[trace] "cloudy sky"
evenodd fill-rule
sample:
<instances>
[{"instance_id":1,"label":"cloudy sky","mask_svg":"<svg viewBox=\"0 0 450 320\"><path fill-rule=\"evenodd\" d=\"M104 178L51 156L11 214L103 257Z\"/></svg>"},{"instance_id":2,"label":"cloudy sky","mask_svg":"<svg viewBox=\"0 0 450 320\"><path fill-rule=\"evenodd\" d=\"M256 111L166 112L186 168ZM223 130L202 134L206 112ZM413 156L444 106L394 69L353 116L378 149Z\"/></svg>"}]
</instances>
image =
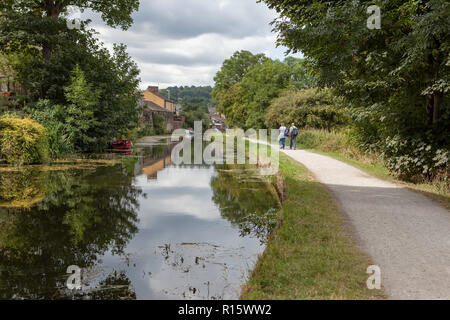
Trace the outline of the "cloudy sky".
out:
<instances>
[{"instance_id":1,"label":"cloudy sky","mask_svg":"<svg viewBox=\"0 0 450 320\"><path fill-rule=\"evenodd\" d=\"M286 48L275 48L276 35L272 33L270 23L276 16L276 12L269 10L265 4L258 3L254 0L141 0L140 10L133 15L134 21L133 27L126 31L107 27L98 16L93 18L92 26L100 33L100 38L108 48L112 47L112 43L123 43L127 45L129 54L134 58L141 70L141 87L145 88L149 85L158 85L162 88L173 85L213 85L213 79L224 59L229 58L236 50L248 50L254 53L264 53L273 59L283 59Z\"/></svg>"}]
</instances>

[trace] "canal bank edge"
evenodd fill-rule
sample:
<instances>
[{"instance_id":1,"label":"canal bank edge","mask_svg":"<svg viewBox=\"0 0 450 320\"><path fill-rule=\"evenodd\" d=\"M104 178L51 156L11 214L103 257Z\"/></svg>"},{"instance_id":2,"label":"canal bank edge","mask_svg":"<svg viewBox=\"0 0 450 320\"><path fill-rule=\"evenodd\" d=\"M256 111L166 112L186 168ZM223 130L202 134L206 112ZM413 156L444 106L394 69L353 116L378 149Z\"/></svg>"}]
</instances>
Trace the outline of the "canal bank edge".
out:
<instances>
[{"instance_id":1,"label":"canal bank edge","mask_svg":"<svg viewBox=\"0 0 450 320\"><path fill-rule=\"evenodd\" d=\"M368 267L373 264L368 256L359 250L348 229L335 201L324 186L317 182L303 165L281 154L280 159L280 173L284 181L286 198L282 203L280 215L281 222L271 235L264 253L260 256L254 269L247 283L242 289L241 298L246 300L269 299L377 299L385 299L386 295L383 290L368 290L367 281L370 275L366 273Z\"/></svg>"}]
</instances>

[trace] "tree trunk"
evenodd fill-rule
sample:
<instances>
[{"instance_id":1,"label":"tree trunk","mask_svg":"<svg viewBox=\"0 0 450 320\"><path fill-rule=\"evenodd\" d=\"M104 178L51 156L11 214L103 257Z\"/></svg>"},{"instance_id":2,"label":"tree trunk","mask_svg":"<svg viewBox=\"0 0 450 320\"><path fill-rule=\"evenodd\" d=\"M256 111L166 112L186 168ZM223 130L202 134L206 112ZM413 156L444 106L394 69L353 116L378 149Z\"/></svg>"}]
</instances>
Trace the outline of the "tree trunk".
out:
<instances>
[{"instance_id":1,"label":"tree trunk","mask_svg":"<svg viewBox=\"0 0 450 320\"><path fill-rule=\"evenodd\" d=\"M428 117L428 122L431 126L432 125L436 126L439 121L440 117L440 107L442 103L443 98L443 94L441 93L435 93L433 94L428 94L426 97L427 104L426 106Z\"/></svg>"},{"instance_id":2,"label":"tree trunk","mask_svg":"<svg viewBox=\"0 0 450 320\"><path fill-rule=\"evenodd\" d=\"M56 3L52 1L47 1L45 6L45 10L47 17L52 18L54 21L56 23L62 11L62 4L57 1L56 2ZM53 48L51 44L47 42L43 42L43 58L46 62L50 61L50 60L52 56ZM48 35L52 35L52 33L47 33Z\"/></svg>"},{"instance_id":3,"label":"tree trunk","mask_svg":"<svg viewBox=\"0 0 450 320\"><path fill-rule=\"evenodd\" d=\"M442 102L443 96L443 94L441 93L436 93L435 92L434 97L433 120L433 124L436 126L440 118L440 107Z\"/></svg>"},{"instance_id":4,"label":"tree trunk","mask_svg":"<svg viewBox=\"0 0 450 320\"><path fill-rule=\"evenodd\" d=\"M430 126L433 122L434 106L434 98L432 94L428 94L426 97L426 109L428 117L428 124L430 124Z\"/></svg>"},{"instance_id":5,"label":"tree trunk","mask_svg":"<svg viewBox=\"0 0 450 320\"><path fill-rule=\"evenodd\" d=\"M44 61L49 62L52 56L52 47L48 42L44 42L46 43L43 43L43 57Z\"/></svg>"}]
</instances>

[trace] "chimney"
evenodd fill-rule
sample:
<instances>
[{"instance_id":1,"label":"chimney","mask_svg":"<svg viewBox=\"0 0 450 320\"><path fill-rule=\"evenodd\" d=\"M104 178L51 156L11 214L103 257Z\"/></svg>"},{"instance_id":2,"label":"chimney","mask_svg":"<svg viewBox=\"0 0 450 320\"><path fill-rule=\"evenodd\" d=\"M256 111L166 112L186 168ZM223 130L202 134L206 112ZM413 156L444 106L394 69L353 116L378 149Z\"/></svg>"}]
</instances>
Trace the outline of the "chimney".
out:
<instances>
[{"instance_id":1,"label":"chimney","mask_svg":"<svg viewBox=\"0 0 450 320\"><path fill-rule=\"evenodd\" d=\"M150 92L157 94L159 91L159 90L158 86L149 86L147 90Z\"/></svg>"}]
</instances>

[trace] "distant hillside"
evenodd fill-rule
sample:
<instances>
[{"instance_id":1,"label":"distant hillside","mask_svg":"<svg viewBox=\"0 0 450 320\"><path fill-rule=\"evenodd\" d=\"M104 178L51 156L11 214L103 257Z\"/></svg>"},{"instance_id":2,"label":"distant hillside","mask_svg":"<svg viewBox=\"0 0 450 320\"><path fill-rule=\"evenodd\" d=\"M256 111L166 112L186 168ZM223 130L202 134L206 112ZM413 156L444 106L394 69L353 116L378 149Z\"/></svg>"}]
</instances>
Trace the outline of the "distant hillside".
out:
<instances>
[{"instance_id":1,"label":"distant hillside","mask_svg":"<svg viewBox=\"0 0 450 320\"><path fill-rule=\"evenodd\" d=\"M192 128L194 125L194 121L202 121L206 129L209 125L210 121L208 106L213 106L212 95L212 86L206 86L197 87L193 86L176 86L174 87L170 87L166 89L160 90L160 94L182 106L181 113L186 119L185 128Z\"/></svg>"},{"instance_id":2,"label":"distant hillside","mask_svg":"<svg viewBox=\"0 0 450 320\"><path fill-rule=\"evenodd\" d=\"M160 90L160 93L168 99L172 100L177 103L182 105L186 103L201 104L205 109L210 104L212 104L212 95L211 97L212 87L210 86L202 86L198 87L194 86L176 86L174 87L170 87L166 89Z\"/></svg>"}]
</instances>

